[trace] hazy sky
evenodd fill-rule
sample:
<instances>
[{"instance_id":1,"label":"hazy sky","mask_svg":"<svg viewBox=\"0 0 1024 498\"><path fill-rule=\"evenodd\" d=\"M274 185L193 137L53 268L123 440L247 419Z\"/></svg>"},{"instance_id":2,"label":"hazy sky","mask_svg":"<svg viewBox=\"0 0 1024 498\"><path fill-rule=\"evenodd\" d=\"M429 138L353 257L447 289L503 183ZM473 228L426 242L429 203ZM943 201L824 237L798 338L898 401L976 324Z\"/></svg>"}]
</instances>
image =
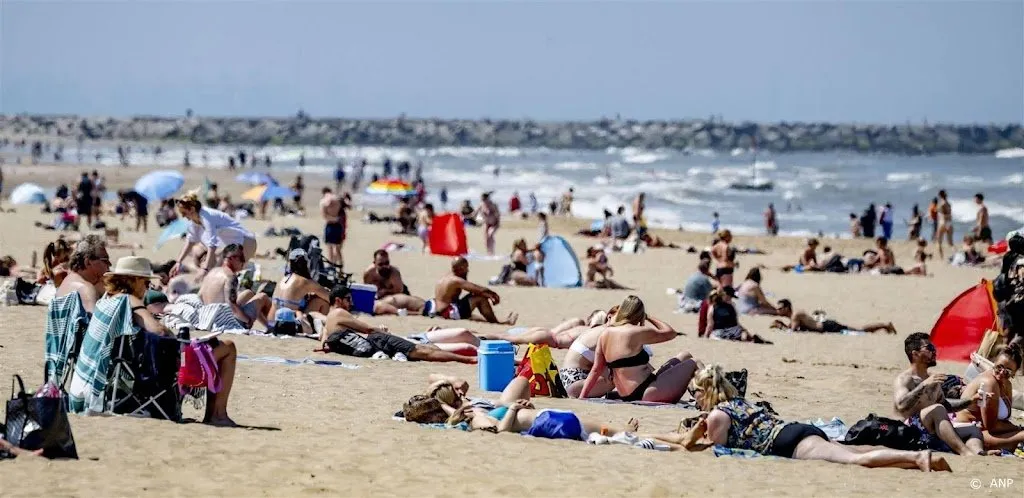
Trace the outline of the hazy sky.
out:
<instances>
[{"instance_id":1,"label":"hazy sky","mask_svg":"<svg viewBox=\"0 0 1024 498\"><path fill-rule=\"evenodd\" d=\"M718 113L730 120L816 120L876 122L933 121L1024 122L1024 1L855 1L648 3L638 1L549 3L449 2L361 3L278 1L85 1L1 0L0 9L0 112L180 115L187 107L206 115L293 115L301 106L312 116L389 117L404 112L411 116L577 119L616 115L640 119L702 117Z\"/></svg>"}]
</instances>

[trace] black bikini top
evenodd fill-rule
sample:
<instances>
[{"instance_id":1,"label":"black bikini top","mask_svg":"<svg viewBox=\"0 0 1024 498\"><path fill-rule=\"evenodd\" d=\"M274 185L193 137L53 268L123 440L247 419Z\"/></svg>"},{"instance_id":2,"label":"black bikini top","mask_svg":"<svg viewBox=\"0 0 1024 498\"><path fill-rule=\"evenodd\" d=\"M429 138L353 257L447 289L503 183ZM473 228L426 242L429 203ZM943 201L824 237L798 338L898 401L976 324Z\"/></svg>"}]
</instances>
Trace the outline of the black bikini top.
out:
<instances>
[{"instance_id":1,"label":"black bikini top","mask_svg":"<svg viewBox=\"0 0 1024 498\"><path fill-rule=\"evenodd\" d=\"M650 356L646 350L642 349L638 354L629 357L623 358L613 361L607 363L608 368L614 369L647 365L650 360Z\"/></svg>"}]
</instances>

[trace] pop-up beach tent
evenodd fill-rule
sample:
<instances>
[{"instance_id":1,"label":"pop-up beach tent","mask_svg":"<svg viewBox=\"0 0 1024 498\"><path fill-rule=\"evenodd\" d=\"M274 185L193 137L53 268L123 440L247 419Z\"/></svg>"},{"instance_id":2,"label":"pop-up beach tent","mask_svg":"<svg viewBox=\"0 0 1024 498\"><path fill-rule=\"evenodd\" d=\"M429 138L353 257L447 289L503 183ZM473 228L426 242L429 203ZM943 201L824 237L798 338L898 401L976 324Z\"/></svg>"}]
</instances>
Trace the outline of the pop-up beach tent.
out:
<instances>
[{"instance_id":1,"label":"pop-up beach tent","mask_svg":"<svg viewBox=\"0 0 1024 498\"><path fill-rule=\"evenodd\" d=\"M971 362L971 354L977 351L988 330L1000 330L997 314L997 306L992 294L992 284L988 281L983 279L980 283L964 291L950 302L943 310L931 331L931 339L937 350L937 358L941 360L961 362Z\"/></svg>"},{"instance_id":2,"label":"pop-up beach tent","mask_svg":"<svg viewBox=\"0 0 1024 498\"><path fill-rule=\"evenodd\" d=\"M468 244L462 217L457 213L445 213L434 217L430 229L428 238L430 251L433 255L454 256L460 256L468 254Z\"/></svg>"},{"instance_id":3,"label":"pop-up beach tent","mask_svg":"<svg viewBox=\"0 0 1024 498\"><path fill-rule=\"evenodd\" d=\"M579 262L575 253L567 241L559 235L545 237L539 244L544 255L543 270L543 286L553 288L566 288L581 287L583 283ZM536 263L531 263L528 267L528 272L531 276L535 276L537 271Z\"/></svg>"}]
</instances>

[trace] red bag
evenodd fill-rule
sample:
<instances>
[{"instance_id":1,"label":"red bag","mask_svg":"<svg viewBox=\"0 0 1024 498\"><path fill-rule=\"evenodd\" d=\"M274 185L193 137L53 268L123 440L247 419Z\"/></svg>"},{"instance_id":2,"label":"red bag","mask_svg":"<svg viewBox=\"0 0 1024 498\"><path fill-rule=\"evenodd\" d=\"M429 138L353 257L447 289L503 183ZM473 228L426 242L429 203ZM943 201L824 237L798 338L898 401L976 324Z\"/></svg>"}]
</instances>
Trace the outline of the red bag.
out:
<instances>
[{"instance_id":1,"label":"red bag","mask_svg":"<svg viewBox=\"0 0 1024 498\"><path fill-rule=\"evenodd\" d=\"M193 341L185 347L184 360L178 372L178 378L179 390L184 394L190 389L206 387L212 393L220 392L221 384L215 359L211 348L208 344Z\"/></svg>"}]
</instances>

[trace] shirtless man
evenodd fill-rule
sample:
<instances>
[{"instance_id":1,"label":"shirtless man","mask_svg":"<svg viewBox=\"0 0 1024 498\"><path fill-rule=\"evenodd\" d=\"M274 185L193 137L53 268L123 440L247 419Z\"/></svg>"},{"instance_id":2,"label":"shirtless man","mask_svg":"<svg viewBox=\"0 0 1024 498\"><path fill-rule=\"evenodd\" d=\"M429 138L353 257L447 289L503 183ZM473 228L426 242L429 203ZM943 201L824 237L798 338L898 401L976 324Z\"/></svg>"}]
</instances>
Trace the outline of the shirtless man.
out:
<instances>
[{"instance_id":1,"label":"shirtless man","mask_svg":"<svg viewBox=\"0 0 1024 498\"><path fill-rule=\"evenodd\" d=\"M928 334L918 332L910 335L905 339L905 353L910 363L910 368L898 375L894 382L894 409L898 416L906 419L908 425L918 427L926 437L929 448L938 451L953 451L961 455L984 455L981 429L972 424L955 428L947 415L976 405L980 396L964 400L946 398L943 387L948 375L940 374L929 375L928 369L936 365L936 349L930 340Z\"/></svg>"},{"instance_id":2,"label":"shirtless man","mask_svg":"<svg viewBox=\"0 0 1024 498\"><path fill-rule=\"evenodd\" d=\"M975 225L973 228L974 239L990 245L993 241L992 232L989 223L989 213L987 207L984 203L984 197L982 193L977 193L974 197L976 205L978 206Z\"/></svg>"},{"instance_id":3,"label":"shirtless man","mask_svg":"<svg viewBox=\"0 0 1024 498\"><path fill-rule=\"evenodd\" d=\"M345 237L344 211L347 207L342 199L332 193L331 188L325 187L321 190L323 195L319 204L322 217L325 221L324 238L328 261L340 267L343 263L342 247Z\"/></svg>"},{"instance_id":4,"label":"shirtless man","mask_svg":"<svg viewBox=\"0 0 1024 498\"><path fill-rule=\"evenodd\" d=\"M809 272L824 271L817 259L816 249L819 245L818 239L814 238L810 238L807 242L807 246L801 254L799 264L803 271Z\"/></svg>"},{"instance_id":5,"label":"shirtless man","mask_svg":"<svg viewBox=\"0 0 1024 498\"><path fill-rule=\"evenodd\" d=\"M833 320L827 319L819 321L812 316L801 310L794 310L791 303L788 299L779 299L777 310L778 316L789 318L791 323L787 324L781 320L774 320L770 328L775 329L790 330L796 332L839 333L845 330L853 330L873 333L879 331L884 330L891 334L895 334L896 330L891 322L887 323L870 323L859 327L847 326Z\"/></svg>"},{"instance_id":6,"label":"shirtless man","mask_svg":"<svg viewBox=\"0 0 1024 498\"><path fill-rule=\"evenodd\" d=\"M487 250L487 254L493 256L495 253L495 236L500 224L500 211L498 207L490 198L490 192L486 192L481 195L481 203L471 217L475 218L482 215L485 229L485 239Z\"/></svg>"},{"instance_id":7,"label":"shirtless man","mask_svg":"<svg viewBox=\"0 0 1024 498\"><path fill-rule=\"evenodd\" d=\"M363 283L376 286L377 290L374 312L375 315L397 315L400 309L405 309L412 313L418 314L422 312L425 303L424 299L407 294L408 290L403 281L399 269L390 265L389 253L385 250L379 249L373 253L373 262L365 271L363 275Z\"/></svg>"},{"instance_id":8,"label":"shirtless man","mask_svg":"<svg viewBox=\"0 0 1024 498\"><path fill-rule=\"evenodd\" d=\"M500 298L497 293L490 289L472 283L467 280L469 269L469 263L464 257L457 257L451 264L451 273L441 278L435 286L435 296L432 300L432 314L455 320L464 319L472 319L473 310L478 310L487 323L496 323L508 325L514 325L519 315L511 311L505 321L500 321L496 318L492 306L499 304ZM463 291L468 293L460 298Z\"/></svg>"},{"instance_id":9,"label":"shirtless man","mask_svg":"<svg viewBox=\"0 0 1024 498\"><path fill-rule=\"evenodd\" d=\"M883 270L890 269L896 267L894 252L888 247L888 240L884 237L881 236L876 238L877 260L876 267Z\"/></svg>"},{"instance_id":10,"label":"shirtless man","mask_svg":"<svg viewBox=\"0 0 1024 498\"><path fill-rule=\"evenodd\" d=\"M320 351L333 352L362 357L374 356L376 350L396 359L443 362L453 361L462 363L475 364L476 358L443 350L432 344L415 344L403 338L389 334L387 327L382 325L374 327L354 317L350 312L353 303L349 287L339 285L334 287L330 293L331 308L324 319L325 326L320 336Z\"/></svg>"},{"instance_id":11,"label":"shirtless man","mask_svg":"<svg viewBox=\"0 0 1024 498\"><path fill-rule=\"evenodd\" d=\"M938 207L938 218L939 218L937 235L936 239L938 243L940 258L944 258L943 249L943 236L950 247L953 248L953 224L951 206L947 198L947 194L945 190L940 190L938 193L939 202Z\"/></svg>"},{"instance_id":12,"label":"shirtless man","mask_svg":"<svg viewBox=\"0 0 1024 498\"><path fill-rule=\"evenodd\" d=\"M84 310L92 314L96 302L104 293L102 282L103 276L110 269L111 263L104 239L97 235L86 235L76 245L70 257L68 264L69 272L57 290L54 297L59 297L75 292L79 294Z\"/></svg>"},{"instance_id":13,"label":"shirtless man","mask_svg":"<svg viewBox=\"0 0 1024 498\"><path fill-rule=\"evenodd\" d=\"M256 323L264 330L269 330L267 319L271 306L271 299L265 293L253 293L250 289L239 294L237 273L243 269L246 261L243 246L236 244L231 244L224 248L223 255L224 259L222 265L211 270L202 281L199 291L199 296L204 304L221 303L229 304L236 319L246 327L252 329Z\"/></svg>"}]
</instances>

